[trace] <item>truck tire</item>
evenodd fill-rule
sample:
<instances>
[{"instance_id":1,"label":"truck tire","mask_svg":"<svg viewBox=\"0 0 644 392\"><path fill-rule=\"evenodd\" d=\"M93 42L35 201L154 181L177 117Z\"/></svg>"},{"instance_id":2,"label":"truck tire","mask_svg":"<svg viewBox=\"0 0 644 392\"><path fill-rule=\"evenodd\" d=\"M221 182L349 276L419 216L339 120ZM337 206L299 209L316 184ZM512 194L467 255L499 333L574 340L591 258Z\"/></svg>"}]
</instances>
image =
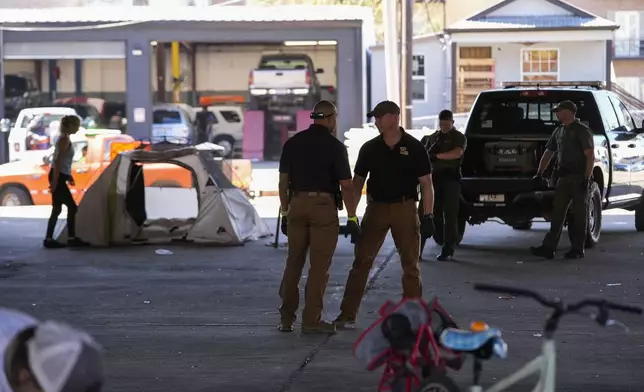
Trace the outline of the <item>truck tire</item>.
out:
<instances>
[{"instance_id":1,"label":"truck tire","mask_svg":"<svg viewBox=\"0 0 644 392\"><path fill-rule=\"evenodd\" d=\"M228 135L219 135L214 137L212 143L213 143L225 148L225 150L222 154L222 158L231 158L234 152L234 148L235 142L234 138Z\"/></svg>"},{"instance_id":2,"label":"truck tire","mask_svg":"<svg viewBox=\"0 0 644 392\"><path fill-rule=\"evenodd\" d=\"M531 221L526 221L524 222L519 222L512 225L512 228L515 230L525 231L531 229L533 224Z\"/></svg>"},{"instance_id":3,"label":"truck tire","mask_svg":"<svg viewBox=\"0 0 644 392\"><path fill-rule=\"evenodd\" d=\"M33 204L30 196L27 191L20 187L14 186L8 186L0 191L0 206L25 206Z\"/></svg>"},{"instance_id":4,"label":"truck tire","mask_svg":"<svg viewBox=\"0 0 644 392\"><path fill-rule=\"evenodd\" d=\"M588 214L587 231L585 244L585 248L588 249L594 248L599 241L602 223L602 213L601 194L598 186L596 182L593 182L590 188L588 206ZM573 231L572 227L575 223L574 216L569 217L568 232L569 239L572 240L571 235Z\"/></svg>"},{"instance_id":5,"label":"truck tire","mask_svg":"<svg viewBox=\"0 0 644 392\"><path fill-rule=\"evenodd\" d=\"M644 231L644 192L636 208L635 209L635 225L636 231L640 232Z\"/></svg>"}]
</instances>

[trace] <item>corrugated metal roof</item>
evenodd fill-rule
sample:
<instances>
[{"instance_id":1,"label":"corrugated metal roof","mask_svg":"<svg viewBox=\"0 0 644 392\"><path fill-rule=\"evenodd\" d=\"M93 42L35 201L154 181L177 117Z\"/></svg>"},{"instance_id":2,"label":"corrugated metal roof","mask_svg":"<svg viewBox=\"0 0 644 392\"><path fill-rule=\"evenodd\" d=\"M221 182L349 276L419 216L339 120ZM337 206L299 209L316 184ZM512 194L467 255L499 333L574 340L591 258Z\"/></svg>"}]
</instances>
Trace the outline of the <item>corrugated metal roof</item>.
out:
<instances>
[{"instance_id":1,"label":"corrugated metal roof","mask_svg":"<svg viewBox=\"0 0 644 392\"><path fill-rule=\"evenodd\" d=\"M0 14L0 24L76 23L146 22L154 21L209 22L265 22L308 21L333 21L368 20L374 18L370 7L350 6L338 6L288 5L271 7L255 6L167 7L150 7L142 6L120 7L78 7L35 9L1 9Z\"/></svg>"},{"instance_id":2,"label":"corrugated metal roof","mask_svg":"<svg viewBox=\"0 0 644 392\"><path fill-rule=\"evenodd\" d=\"M541 29L574 28L596 28L617 29L619 26L615 23L606 19L599 17L561 16L502 16L497 17L484 17L459 21L449 26L447 30L451 31L456 30L484 30L491 29L495 30L502 29L526 29L537 28Z\"/></svg>"}]
</instances>

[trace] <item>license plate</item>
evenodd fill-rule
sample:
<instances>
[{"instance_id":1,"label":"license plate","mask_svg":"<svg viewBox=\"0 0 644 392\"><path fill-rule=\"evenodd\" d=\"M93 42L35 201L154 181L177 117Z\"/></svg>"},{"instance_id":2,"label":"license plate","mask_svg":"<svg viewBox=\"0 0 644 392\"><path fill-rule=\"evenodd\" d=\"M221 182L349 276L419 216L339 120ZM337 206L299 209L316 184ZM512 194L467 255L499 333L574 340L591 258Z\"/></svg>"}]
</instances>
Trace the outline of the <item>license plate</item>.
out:
<instances>
[{"instance_id":1,"label":"license plate","mask_svg":"<svg viewBox=\"0 0 644 392\"><path fill-rule=\"evenodd\" d=\"M503 194L486 194L484 195L480 195L479 198L480 202L488 202L499 203L503 203L505 199Z\"/></svg>"}]
</instances>

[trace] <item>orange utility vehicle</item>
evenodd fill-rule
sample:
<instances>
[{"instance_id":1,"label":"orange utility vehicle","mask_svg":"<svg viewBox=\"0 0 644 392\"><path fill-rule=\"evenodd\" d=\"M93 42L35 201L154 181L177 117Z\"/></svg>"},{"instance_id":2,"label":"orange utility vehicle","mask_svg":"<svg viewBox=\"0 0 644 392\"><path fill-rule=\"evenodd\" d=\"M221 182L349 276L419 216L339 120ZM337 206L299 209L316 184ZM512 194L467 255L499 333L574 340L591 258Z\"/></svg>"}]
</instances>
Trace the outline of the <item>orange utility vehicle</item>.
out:
<instances>
[{"instance_id":1,"label":"orange utility vehicle","mask_svg":"<svg viewBox=\"0 0 644 392\"><path fill-rule=\"evenodd\" d=\"M71 138L75 151L72 166L72 173L75 183L70 189L77 203L81 200L88 188L97 180L104 169L108 167L111 162L118 153L132 149L141 144L128 135L103 135L76 137ZM0 206L45 205L51 204L51 197L49 189L48 174L50 170L50 164L46 158L44 162L24 161L15 161L0 166ZM191 172L179 166L171 164L150 164L144 166L145 187L173 187L192 188L192 177ZM233 161L231 165L223 165L222 170L234 185L246 190L250 181L250 163Z\"/></svg>"}]
</instances>

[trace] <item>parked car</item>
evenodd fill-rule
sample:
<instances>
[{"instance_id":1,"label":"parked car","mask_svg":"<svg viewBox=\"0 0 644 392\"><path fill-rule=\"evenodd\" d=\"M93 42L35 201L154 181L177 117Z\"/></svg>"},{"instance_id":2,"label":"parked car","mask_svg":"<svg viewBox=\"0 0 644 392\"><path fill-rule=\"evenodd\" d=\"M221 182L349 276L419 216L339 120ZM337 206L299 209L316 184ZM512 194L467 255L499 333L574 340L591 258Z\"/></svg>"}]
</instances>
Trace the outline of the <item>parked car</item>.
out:
<instances>
[{"instance_id":1,"label":"parked car","mask_svg":"<svg viewBox=\"0 0 644 392\"><path fill-rule=\"evenodd\" d=\"M213 122L210 129L209 141L224 147L223 156L227 158L231 157L236 153L241 151L243 139L243 112L241 108L237 106L207 106L207 110L213 114ZM193 107L192 109L195 114L203 109L199 107Z\"/></svg>"},{"instance_id":2,"label":"parked car","mask_svg":"<svg viewBox=\"0 0 644 392\"><path fill-rule=\"evenodd\" d=\"M20 73L22 74L4 74L5 98L4 102L5 108L5 117L14 119L22 109L41 105L41 94L36 81L33 75Z\"/></svg>"},{"instance_id":3,"label":"parked car","mask_svg":"<svg viewBox=\"0 0 644 392\"><path fill-rule=\"evenodd\" d=\"M151 139L153 143L166 142L180 144L193 144L196 140L195 136L194 119L193 121L194 114L178 105L172 104L160 104L153 107L153 116L152 135Z\"/></svg>"},{"instance_id":4,"label":"parked car","mask_svg":"<svg viewBox=\"0 0 644 392\"><path fill-rule=\"evenodd\" d=\"M250 108L254 110L266 108L272 104L282 105L301 106L305 109L312 109L315 103L321 99L322 89L317 75L325 71L321 68L316 69L310 57L304 54L273 54L261 56L258 67L250 72L249 79Z\"/></svg>"},{"instance_id":5,"label":"parked car","mask_svg":"<svg viewBox=\"0 0 644 392\"><path fill-rule=\"evenodd\" d=\"M468 144L463 160L462 201L459 227L461 239L467 224L481 224L494 217L518 230L529 230L535 218L551 219L554 190L552 181L545 183L533 180L547 141L559 123L551 110L561 100L572 100L578 107L577 117L593 130L595 147L595 166L593 170L593 180L588 207L589 221L586 246L593 247L601 236L602 210L616 208L635 210L635 226L638 231L644 231L644 173L641 169L644 158L644 131L641 124L636 124L626 107L617 95L603 89L600 84L587 82L518 82L509 84L503 89L482 92L476 100L465 128ZM544 175L549 176L553 172L554 160Z\"/></svg>"}]
</instances>

